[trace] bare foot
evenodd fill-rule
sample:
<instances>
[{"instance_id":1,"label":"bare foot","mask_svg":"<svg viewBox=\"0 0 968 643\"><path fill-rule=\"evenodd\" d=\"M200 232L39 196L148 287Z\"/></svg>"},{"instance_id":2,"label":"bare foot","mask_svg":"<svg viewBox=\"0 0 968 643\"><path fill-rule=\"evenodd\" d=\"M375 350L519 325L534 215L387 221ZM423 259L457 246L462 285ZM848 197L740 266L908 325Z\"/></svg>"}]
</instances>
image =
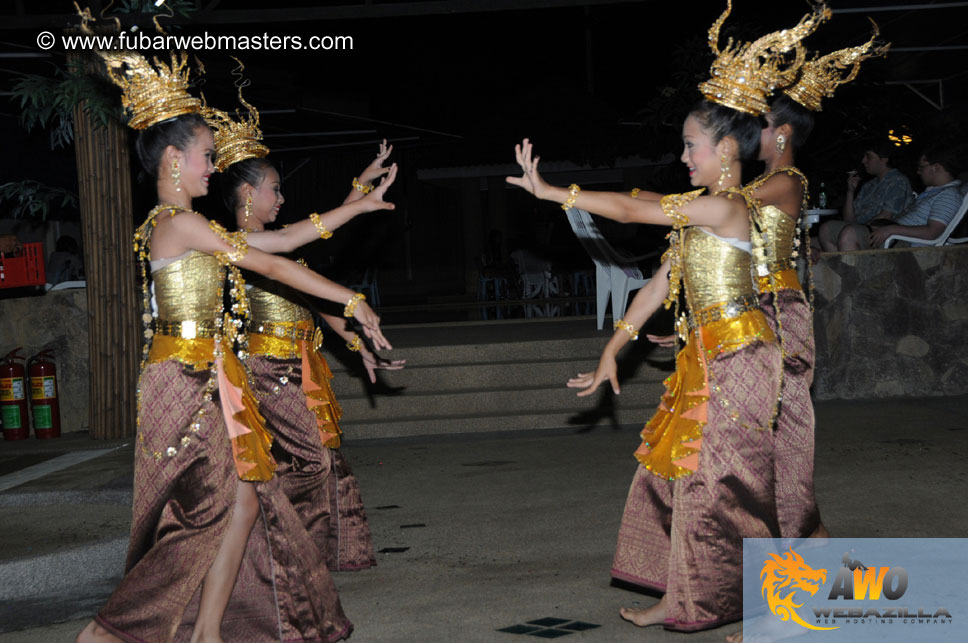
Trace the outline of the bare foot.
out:
<instances>
[{"instance_id":1,"label":"bare foot","mask_svg":"<svg viewBox=\"0 0 968 643\"><path fill-rule=\"evenodd\" d=\"M825 525L821 522L814 531L810 534L809 538L829 538L830 534Z\"/></svg>"},{"instance_id":2,"label":"bare foot","mask_svg":"<svg viewBox=\"0 0 968 643\"><path fill-rule=\"evenodd\" d=\"M92 621L77 635L76 643L123 643L121 639L113 635L94 621Z\"/></svg>"},{"instance_id":3,"label":"bare foot","mask_svg":"<svg viewBox=\"0 0 968 643\"><path fill-rule=\"evenodd\" d=\"M620 617L638 626L643 627L662 623L666 617L666 607L665 596L656 604L648 608L640 609L620 608Z\"/></svg>"},{"instance_id":4,"label":"bare foot","mask_svg":"<svg viewBox=\"0 0 968 643\"><path fill-rule=\"evenodd\" d=\"M726 638L726 643L742 643L743 639L743 634L741 631L728 635Z\"/></svg>"}]
</instances>

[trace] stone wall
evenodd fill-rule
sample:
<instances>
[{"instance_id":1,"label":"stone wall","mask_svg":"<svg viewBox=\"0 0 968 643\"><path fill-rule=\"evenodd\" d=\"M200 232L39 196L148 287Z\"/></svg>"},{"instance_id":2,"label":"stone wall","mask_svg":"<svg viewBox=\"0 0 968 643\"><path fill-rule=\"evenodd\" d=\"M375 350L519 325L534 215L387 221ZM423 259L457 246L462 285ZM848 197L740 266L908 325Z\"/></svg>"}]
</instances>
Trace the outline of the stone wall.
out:
<instances>
[{"instance_id":1,"label":"stone wall","mask_svg":"<svg viewBox=\"0 0 968 643\"><path fill-rule=\"evenodd\" d=\"M817 363L814 391L816 399L840 399L905 396L955 395L968 393L968 245L959 246L896 249L824 254L814 269L815 290Z\"/></svg>"},{"instance_id":2,"label":"stone wall","mask_svg":"<svg viewBox=\"0 0 968 643\"><path fill-rule=\"evenodd\" d=\"M22 355L29 357L47 348L53 349L56 357L58 394L62 432L87 430L89 422L89 384L88 312L85 288L49 292L44 295L0 300L0 357L16 348L23 347Z\"/></svg>"}]
</instances>

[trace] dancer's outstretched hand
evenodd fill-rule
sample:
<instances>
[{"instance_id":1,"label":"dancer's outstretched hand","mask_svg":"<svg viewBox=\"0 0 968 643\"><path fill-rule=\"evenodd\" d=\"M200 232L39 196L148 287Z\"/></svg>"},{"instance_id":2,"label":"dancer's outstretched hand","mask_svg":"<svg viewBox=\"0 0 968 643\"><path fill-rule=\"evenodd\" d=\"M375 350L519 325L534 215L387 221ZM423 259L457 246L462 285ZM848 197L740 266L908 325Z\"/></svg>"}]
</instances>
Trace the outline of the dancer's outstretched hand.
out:
<instances>
[{"instance_id":1,"label":"dancer's outstretched hand","mask_svg":"<svg viewBox=\"0 0 968 643\"><path fill-rule=\"evenodd\" d=\"M675 346L675 335L659 336L651 334L646 334L646 338L651 342L658 345L658 346L667 348Z\"/></svg>"},{"instance_id":2,"label":"dancer's outstretched hand","mask_svg":"<svg viewBox=\"0 0 968 643\"><path fill-rule=\"evenodd\" d=\"M365 301L360 301L357 305L354 312L354 316L361 324L365 335L371 340L373 346L375 350L386 349L392 349L392 347L379 328L380 318Z\"/></svg>"},{"instance_id":3,"label":"dancer's outstretched hand","mask_svg":"<svg viewBox=\"0 0 968 643\"><path fill-rule=\"evenodd\" d=\"M363 184L369 184L373 182L390 171L390 167L384 167L383 164L389 157L393 149L392 145L387 145L386 139L383 139L379 147L379 151L375 158L360 175L358 181Z\"/></svg>"},{"instance_id":4,"label":"dancer's outstretched hand","mask_svg":"<svg viewBox=\"0 0 968 643\"><path fill-rule=\"evenodd\" d=\"M602 356L595 373L579 373L577 377L569 379L567 385L570 388L579 388L584 389L577 393L577 396L582 397L590 395L595 392L598 388L606 379L610 381L613 391L617 396L620 392L617 376L617 364L614 357L610 353L606 352Z\"/></svg>"},{"instance_id":5,"label":"dancer's outstretched hand","mask_svg":"<svg viewBox=\"0 0 968 643\"><path fill-rule=\"evenodd\" d=\"M533 157L533 148L529 139L525 138L522 143L515 146L516 161L521 167L524 174L520 177L506 176L506 182L524 189L538 198L542 199L550 185L544 181L537 170L540 157Z\"/></svg>"},{"instance_id":6,"label":"dancer's outstretched hand","mask_svg":"<svg viewBox=\"0 0 968 643\"><path fill-rule=\"evenodd\" d=\"M361 203L365 203L369 206L369 211L384 210L392 210L396 208L394 204L383 200L387 190L393 183L397 175L398 167L395 162L389 167L386 175L379 184L369 193L360 200Z\"/></svg>"},{"instance_id":7,"label":"dancer's outstretched hand","mask_svg":"<svg viewBox=\"0 0 968 643\"><path fill-rule=\"evenodd\" d=\"M400 370L404 368L406 360L389 360L371 352L365 347L361 347L360 352L361 357L371 383L376 383L376 370Z\"/></svg>"}]
</instances>

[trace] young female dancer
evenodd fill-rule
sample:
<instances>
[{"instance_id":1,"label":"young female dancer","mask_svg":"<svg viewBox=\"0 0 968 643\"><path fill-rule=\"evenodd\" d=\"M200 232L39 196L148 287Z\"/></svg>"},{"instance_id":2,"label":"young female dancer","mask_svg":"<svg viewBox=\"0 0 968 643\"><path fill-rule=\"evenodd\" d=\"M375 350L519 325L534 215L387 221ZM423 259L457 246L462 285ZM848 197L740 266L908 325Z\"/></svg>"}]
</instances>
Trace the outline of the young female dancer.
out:
<instances>
[{"instance_id":1,"label":"young female dancer","mask_svg":"<svg viewBox=\"0 0 968 643\"><path fill-rule=\"evenodd\" d=\"M277 472L288 495L319 547L324 551L330 571L360 570L375 565L374 549L358 484L341 450L340 407L329 384L333 373L318 349L323 335L315 331L312 314L293 290L267 280L258 280L250 286L249 357L247 363L254 375L261 410L284 455ZM221 162L223 196L227 207L234 212L238 228L259 233L275 219L284 201L279 173L265 158L255 156ZM396 166L382 167L392 150L384 141L376 158L360 176L343 204L382 195L395 177ZM346 320L322 314L335 333L347 340L347 347L360 353L371 376L377 368L401 369L404 363L379 360L346 324ZM370 183L385 174L385 181L374 189Z\"/></svg>"},{"instance_id":2,"label":"young female dancer","mask_svg":"<svg viewBox=\"0 0 968 643\"><path fill-rule=\"evenodd\" d=\"M139 404L132 528L125 575L106 605L78 637L79 641L172 641L193 597L198 598L198 614L190 635L190 641L221 641L221 622L252 528L261 513L285 532L301 525L273 478L275 463L269 451L271 443L231 341L238 336L238 325L223 314L224 273L229 272L234 313L244 312L247 305L236 266L255 271L310 294L333 301L354 303L351 311L377 346L386 346L376 314L350 291L293 262L249 247L243 235L233 235L191 209L192 199L207 194L215 148L212 132L198 113L200 102L188 94L185 58L154 68L138 53L104 52L112 79L122 88L130 126L139 130L138 153L145 171L154 178L159 201L134 237L144 273L146 338L150 339L139 384ZM273 587L276 602L252 617L253 640L268 640L261 636L332 640L346 637L351 630L320 552L307 536L301 540L297 531L284 552L288 575ZM373 198L351 206L364 212L389 206ZM279 623L288 622L296 631L280 631Z\"/></svg>"},{"instance_id":3,"label":"young female dancer","mask_svg":"<svg viewBox=\"0 0 968 643\"><path fill-rule=\"evenodd\" d=\"M539 177L528 141L516 151L526 176L512 181L542 198L569 204L617 220L673 226L674 250L650 282L638 292L605 349L595 373L580 374L567 383L588 395L607 379L618 392L616 354L663 302L676 300L681 274L689 311L687 342L678 355L676 373L667 380L661 407L642 432L643 444L635 454L640 463L629 492L612 571L613 577L665 592L661 601L650 610L622 610L623 617L640 625L661 623L672 629L691 630L714 626L741 617L742 537L768 537L777 534L773 502L773 448L770 428L779 388L780 354L775 338L758 307L750 274L749 213L743 196L733 193L699 196L698 191L683 195L668 195L659 200L634 200L625 195L571 191L549 186ZM688 116L683 127L683 162L688 166L692 184L716 192L739 187L740 149L754 150L759 128L754 119L704 101Z\"/></svg>"},{"instance_id":4,"label":"young female dancer","mask_svg":"<svg viewBox=\"0 0 968 643\"><path fill-rule=\"evenodd\" d=\"M635 454L640 463L630 488L612 571L614 577L665 593L659 603L645 610L621 610L622 617L638 625L661 624L670 629L692 631L720 625L742 617L742 538L779 535L774 500L774 449L772 432L778 400L782 365L779 345L760 308L751 275L750 211L744 194L739 191L741 159L755 155L761 133L757 117L767 110L766 98L780 79L790 79L803 58L800 50L791 64L782 54L799 47L799 40L811 33L826 15L809 16L796 27L720 52L717 47L719 29L730 9L710 29L710 42L718 56L711 79L699 86L706 98L688 115L683 126L683 162L688 166L691 184L710 190L710 196L699 196L701 191L668 196L582 192L575 184L570 189L551 187L541 179L528 140L515 150L525 176L507 179L539 197L622 221L673 226L670 248L656 276L638 292L593 373L581 374L567 383L589 395L606 379L618 390L615 355L665 299L667 306L677 302L680 280L684 285L689 317L677 321L686 346L677 354L676 372L666 380L667 391L657 412L642 432L643 443Z\"/></svg>"}]
</instances>

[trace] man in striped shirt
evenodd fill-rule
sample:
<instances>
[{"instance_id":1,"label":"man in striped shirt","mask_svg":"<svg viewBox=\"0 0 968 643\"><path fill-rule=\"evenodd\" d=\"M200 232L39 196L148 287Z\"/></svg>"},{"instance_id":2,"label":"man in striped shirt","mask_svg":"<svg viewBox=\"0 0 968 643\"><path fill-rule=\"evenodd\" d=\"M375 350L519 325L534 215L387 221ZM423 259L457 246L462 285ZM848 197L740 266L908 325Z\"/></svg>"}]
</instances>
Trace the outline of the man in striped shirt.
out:
<instances>
[{"instance_id":1,"label":"man in striped shirt","mask_svg":"<svg viewBox=\"0 0 968 643\"><path fill-rule=\"evenodd\" d=\"M918 174L927 188L894 219L884 216L875 217L866 226L853 224L841 237L845 244L844 250L878 248L882 247L886 239L893 235L901 235L930 241L941 235L960 207L963 197L959 190L960 182L955 179L959 171L957 155L952 149L940 146L925 149L918 162ZM911 245L926 245L915 243Z\"/></svg>"}]
</instances>

